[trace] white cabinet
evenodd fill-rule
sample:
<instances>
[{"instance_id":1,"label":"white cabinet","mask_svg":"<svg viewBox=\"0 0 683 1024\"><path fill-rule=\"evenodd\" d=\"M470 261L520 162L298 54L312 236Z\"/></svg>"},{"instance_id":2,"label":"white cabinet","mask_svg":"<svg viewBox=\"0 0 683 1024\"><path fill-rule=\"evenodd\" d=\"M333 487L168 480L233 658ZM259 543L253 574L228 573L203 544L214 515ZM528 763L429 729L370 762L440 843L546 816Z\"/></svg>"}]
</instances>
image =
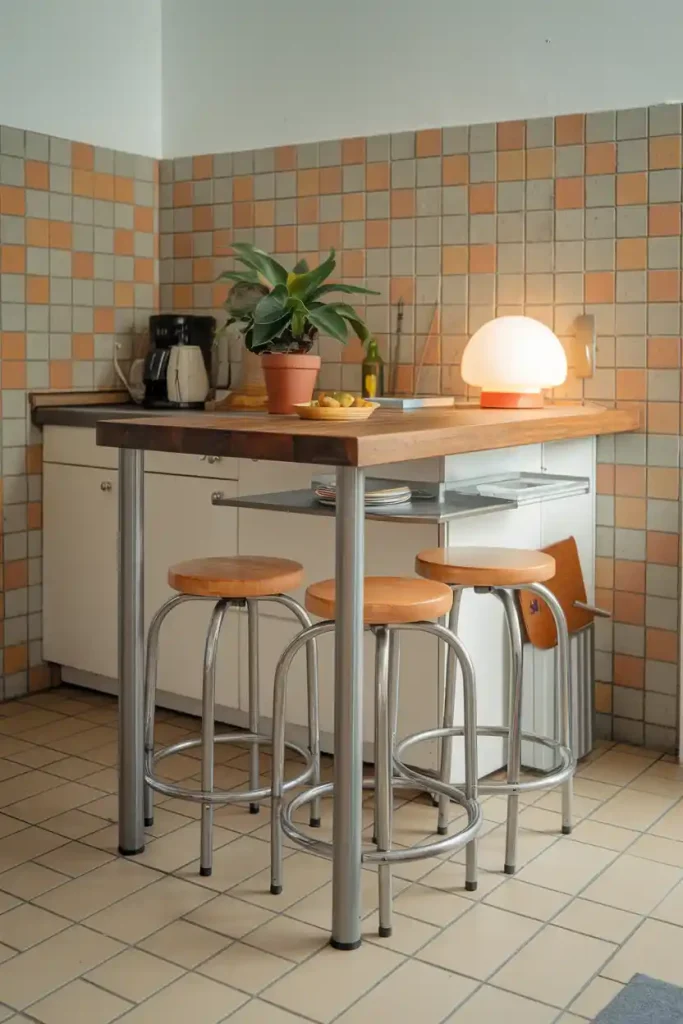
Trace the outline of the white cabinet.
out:
<instances>
[{"instance_id":1,"label":"white cabinet","mask_svg":"<svg viewBox=\"0 0 683 1024\"><path fill-rule=\"evenodd\" d=\"M76 465L46 464L44 468L44 509L43 655L45 660L76 667L84 671L111 678L117 677L117 553L118 483L116 470Z\"/></svg>"}]
</instances>

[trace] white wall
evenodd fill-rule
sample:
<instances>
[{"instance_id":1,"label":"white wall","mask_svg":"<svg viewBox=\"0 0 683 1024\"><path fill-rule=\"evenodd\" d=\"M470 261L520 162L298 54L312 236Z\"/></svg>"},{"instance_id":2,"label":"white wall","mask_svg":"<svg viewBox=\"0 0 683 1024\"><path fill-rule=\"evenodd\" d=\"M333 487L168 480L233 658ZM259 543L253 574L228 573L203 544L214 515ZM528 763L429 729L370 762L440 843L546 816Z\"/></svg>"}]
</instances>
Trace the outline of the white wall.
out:
<instances>
[{"instance_id":1,"label":"white wall","mask_svg":"<svg viewBox=\"0 0 683 1024\"><path fill-rule=\"evenodd\" d=\"M168 156L225 151L427 127L644 105L683 98L683 2L679 0L163 0L163 151Z\"/></svg>"},{"instance_id":2,"label":"white wall","mask_svg":"<svg viewBox=\"0 0 683 1024\"><path fill-rule=\"evenodd\" d=\"M0 123L144 155L161 156L161 0L0 0Z\"/></svg>"}]
</instances>

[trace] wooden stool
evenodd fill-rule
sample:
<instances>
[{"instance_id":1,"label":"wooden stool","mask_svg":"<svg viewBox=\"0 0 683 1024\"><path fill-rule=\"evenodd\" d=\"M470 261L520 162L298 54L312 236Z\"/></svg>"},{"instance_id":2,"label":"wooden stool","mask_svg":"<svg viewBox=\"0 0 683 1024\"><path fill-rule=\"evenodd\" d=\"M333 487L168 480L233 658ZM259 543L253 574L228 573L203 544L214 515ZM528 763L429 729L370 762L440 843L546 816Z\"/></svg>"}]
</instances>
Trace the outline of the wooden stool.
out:
<instances>
[{"instance_id":1,"label":"wooden stool","mask_svg":"<svg viewBox=\"0 0 683 1024\"><path fill-rule=\"evenodd\" d=\"M364 782L364 788L375 789L375 835L372 848L363 851L362 862L378 864L379 885L379 935L386 937L391 934L391 864L423 859L467 846L466 887L476 889L476 837L483 820L477 794L476 700L473 665L461 642L450 630L434 621L450 611L454 599L450 588L441 583L420 579L396 577L367 577L364 582L363 620L375 637L375 778ZM399 631L416 630L431 633L447 644L454 664L459 664L462 672L465 714L464 738L465 748L465 781L464 790L402 764L399 778L395 775L394 746L398 699ZM274 691L271 844L271 893L282 893L282 851L283 835L317 853L331 858L332 845L305 834L294 824L293 815L302 806L334 792L333 784L314 785L284 805L283 796L285 715L284 710L287 672L300 646L333 629L336 607L334 579L309 585L305 600L307 611L324 617L324 621L303 630L287 645L276 667ZM391 850L393 788L422 789L458 803L466 810L467 823L458 833L428 845L409 849ZM437 728L412 737L410 742L438 739L448 735L449 729ZM395 749L405 750L406 741Z\"/></svg>"},{"instance_id":2,"label":"wooden stool","mask_svg":"<svg viewBox=\"0 0 683 1024\"><path fill-rule=\"evenodd\" d=\"M258 813L260 802L271 797L270 787L260 787L259 745L271 743L271 736L261 735L258 662L258 602L265 601L281 604L293 613L304 629L311 626L311 620L300 604L284 592L296 589L302 582L303 566L287 559L251 556L196 559L172 566L168 573L169 586L179 592L164 603L153 618L148 634L145 690L145 825L153 824L153 790L172 796L201 803L201 839L200 874L210 876L212 869L212 843L213 809L216 804L249 803L251 813ZM160 628L168 613L182 603L190 600L211 600L215 602L207 634L203 666L202 717L201 737L178 742L154 752L154 721L158 651ZM216 658L221 629L227 609L246 607L248 628L249 690L249 731L215 735L215 678ZM311 780L315 786L320 782L320 760L316 642L312 639L307 646L307 668L309 739L308 750L289 742L285 745L298 753L305 761L305 771L282 786L286 791ZM238 792L217 791L214 787L214 743L250 743L249 790ZM153 773L156 763L166 757L198 746L202 749L200 790L190 790L161 779ZM319 822L319 802L312 807L310 824L315 827Z\"/></svg>"},{"instance_id":3,"label":"wooden stool","mask_svg":"<svg viewBox=\"0 0 683 1024\"><path fill-rule=\"evenodd\" d=\"M566 619L560 602L543 583L555 575L555 559L542 551L488 547L450 547L421 551L416 558L416 572L422 577L447 584L452 588L454 599L449 618L449 630L456 632L463 588L472 588L478 593L493 593L502 603L510 638L512 652L508 723L505 727L477 726L478 736L500 736L507 739L507 782L479 784L479 793L508 793L505 873L515 873L520 792L552 788L563 783L562 808L562 833L569 834L572 827L572 780L576 764L570 745L570 699L569 642ZM542 599L549 609L556 626L558 642L558 665L556 680L559 706L561 710L559 736L555 739L521 732L523 661L523 645L520 616L514 595L521 590L532 592ZM463 732L453 728L455 705L456 664L449 651L446 679L444 722L448 734L442 743L440 773L442 781L450 781L453 737ZM556 753L560 765L542 777L521 782L521 744L523 740L543 745ZM447 798L440 797L438 834L447 834Z\"/></svg>"}]
</instances>

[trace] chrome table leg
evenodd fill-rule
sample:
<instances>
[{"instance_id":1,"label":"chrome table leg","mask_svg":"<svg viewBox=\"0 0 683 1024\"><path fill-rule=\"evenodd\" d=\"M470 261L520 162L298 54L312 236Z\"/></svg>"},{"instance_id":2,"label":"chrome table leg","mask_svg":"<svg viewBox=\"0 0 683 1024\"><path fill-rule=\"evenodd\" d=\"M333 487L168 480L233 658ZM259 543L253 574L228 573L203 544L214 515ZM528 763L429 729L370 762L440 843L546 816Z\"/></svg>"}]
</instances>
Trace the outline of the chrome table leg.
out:
<instances>
[{"instance_id":1,"label":"chrome table leg","mask_svg":"<svg viewBox=\"0 0 683 1024\"><path fill-rule=\"evenodd\" d=\"M214 792L215 732L215 689L216 661L222 624L229 604L228 600L222 599L217 602L213 610L206 638L205 647L203 673L201 742L201 786L203 793L210 794ZM211 802L201 804L200 875L211 876L213 856L212 841L214 808Z\"/></svg>"},{"instance_id":2,"label":"chrome table leg","mask_svg":"<svg viewBox=\"0 0 683 1024\"><path fill-rule=\"evenodd\" d=\"M144 754L144 592L144 454L142 450L121 448L119 452L119 525L118 548L119 587L118 598L119 729L119 851L126 856L144 851L144 787L143 776Z\"/></svg>"},{"instance_id":3,"label":"chrome table leg","mask_svg":"<svg viewBox=\"0 0 683 1024\"><path fill-rule=\"evenodd\" d=\"M333 869L332 945L339 950L354 950L361 944L361 913L360 896L361 872L362 792L363 597L364 573L364 471L356 467L338 467L336 474L336 570L334 762Z\"/></svg>"},{"instance_id":4,"label":"chrome table leg","mask_svg":"<svg viewBox=\"0 0 683 1024\"><path fill-rule=\"evenodd\" d=\"M511 645L511 671L508 720L509 732L507 755L507 783L512 784L519 782L521 769L522 690L523 674L523 651L521 629L514 593L509 590L501 588L493 591L503 604ZM514 874L516 869L519 807L519 796L517 792L513 792L508 795L506 846L504 869L506 874Z\"/></svg>"}]
</instances>

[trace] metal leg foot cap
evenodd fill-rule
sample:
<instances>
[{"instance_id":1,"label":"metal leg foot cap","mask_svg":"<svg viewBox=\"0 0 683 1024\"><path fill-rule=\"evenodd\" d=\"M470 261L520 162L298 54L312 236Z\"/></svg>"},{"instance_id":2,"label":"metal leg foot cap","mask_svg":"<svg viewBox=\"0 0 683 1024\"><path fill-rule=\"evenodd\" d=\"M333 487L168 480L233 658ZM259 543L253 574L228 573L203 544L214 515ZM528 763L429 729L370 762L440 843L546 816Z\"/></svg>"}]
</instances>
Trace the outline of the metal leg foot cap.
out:
<instances>
[{"instance_id":1,"label":"metal leg foot cap","mask_svg":"<svg viewBox=\"0 0 683 1024\"><path fill-rule=\"evenodd\" d=\"M505 864L504 867L504 873L510 875L514 875L516 871L515 865Z\"/></svg>"},{"instance_id":2,"label":"metal leg foot cap","mask_svg":"<svg viewBox=\"0 0 683 1024\"><path fill-rule=\"evenodd\" d=\"M270 891L272 895L280 895L283 890L281 885L275 885L271 884Z\"/></svg>"},{"instance_id":3,"label":"metal leg foot cap","mask_svg":"<svg viewBox=\"0 0 683 1024\"><path fill-rule=\"evenodd\" d=\"M441 836L446 836L448 833L448 828L447 826L439 825L437 828L437 834Z\"/></svg>"},{"instance_id":4,"label":"metal leg foot cap","mask_svg":"<svg viewBox=\"0 0 683 1024\"><path fill-rule=\"evenodd\" d=\"M200 867L200 876L205 877L210 877L212 874L212 867Z\"/></svg>"},{"instance_id":5,"label":"metal leg foot cap","mask_svg":"<svg viewBox=\"0 0 683 1024\"><path fill-rule=\"evenodd\" d=\"M124 848L120 846L118 847L119 853L123 856L133 856L138 855L144 852L144 845L138 848L130 850Z\"/></svg>"},{"instance_id":6,"label":"metal leg foot cap","mask_svg":"<svg viewBox=\"0 0 683 1024\"><path fill-rule=\"evenodd\" d=\"M260 806L258 804L254 803L250 803L249 808L249 813L252 814L258 814L260 810Z\"/></svg>"},{"instance_id":7,"label":"metal leg foot cap","mask_svg":"<svg viewBox=\"0 0 683 1024\"><path fill-rule=\"evenodd\" d=\"M341 942L332 938L330 941L332 948L342 951L351 951L361 947L361 939L349 943Z\"/></svg>"},{"instance_id":8,"label":"metal leg foot cap","mask_svg":"<svg viewBox=\"0 0 683 1024\"><path fill-rule=\"evenodd\" d=\"M154 817L144 818L144 823L145 827L152 827L154 823Z\"/></svg>"},{"instance_id":9,"label":"metal leg foot cap","mask_svg":"<svg viewBox=\"0 0 683 1024\"><path fill-rule=\"evenodd\" d=\"M562 828L562 834L564 835L568 835L572 833L572 826L570 825L563 825Z\"/></svg>"},{"instance_id":10,"label":"metal leg foot cap","mask_svg":"<svg viewBox=\"0 0 683 1024\"><path fill-rule=\"evenodd\" d=\"M379 937L384 938L391 937L393 928L389 927L380 926L378 931Z\"/></svg>"},{"instance_id":11,"label":"metal leg foot cap","mask_svg":"<svg viewBox=\"0 0 683 1024\"><path fill-rule=\"evenodd\" d=\"M478 881L466 881L465 886L466 891L473 892L477 890L478 885Z\"/></svg>"},{"instance_id":12,"label":"metal leg foot cap","mask_svg":"<svg viewBox=\"0 0 683 1024\"><path fill-rule=\"evenodd\" d=\"M308 825L312 828L321 828L321 819L318 817L311 817Z\"/></svg>"}]
</instances>

